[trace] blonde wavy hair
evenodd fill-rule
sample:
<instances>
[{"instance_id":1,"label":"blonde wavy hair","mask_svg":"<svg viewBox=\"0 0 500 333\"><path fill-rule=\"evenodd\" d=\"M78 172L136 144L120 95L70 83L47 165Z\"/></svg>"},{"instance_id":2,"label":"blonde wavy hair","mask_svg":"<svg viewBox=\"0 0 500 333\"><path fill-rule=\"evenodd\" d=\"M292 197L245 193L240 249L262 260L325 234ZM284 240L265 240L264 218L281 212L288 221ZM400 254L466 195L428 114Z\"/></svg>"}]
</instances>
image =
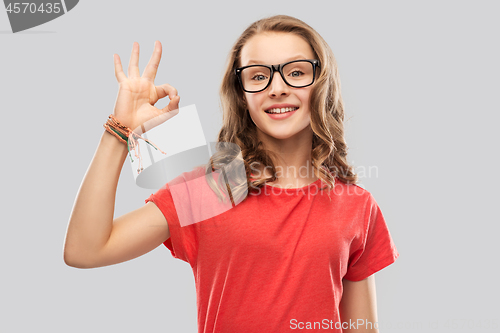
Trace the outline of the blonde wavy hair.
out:
<instances>
[{"instance_id":1,"label":"blonde wavy hair","mask_svg":"<svg viewBox=\"0 0 500 333\"><path fill-rule=\"evenodd\" d=\"M358 182L358 176L346 160L348 148L344 138L344 109L341 93L337 64L332 51L324 39L311 27L299 19L284 15L278 15L259 20L250 25L237 40L230 51L220 91L221 105L223 113L223 123L217 139L217 151L206 166L205 173L221 170L224 177L219 177L217 183L214 178L207 177L210 187L221 195L216 183L228 194L232 202L244 200L249 189L258 189L268 182L276 181L276 170L274 161L278 160L279 156L263 147L262 142L258 139L256 127L246 109L244 94L235 75L235 69L241 66L240 59L242 49L249 39L258 34L267 32L290 33L296 34L308 42L320 63L319 74L312 89L310 98L311 124L313 135L311 159L314 174L325 182L330 190L334 187L335 177L347 184ZM246 179L232 179L233 184L228 184L226 173L230 164L236 160L242 163L232 163L246 168L244 172L233 172L232 174L246 174ZM272 176L267 178L251 179L251 172L253 166L261 164L271 169ZM234 149L236 144L241 150Z\"/></svg>"}]
</instances>

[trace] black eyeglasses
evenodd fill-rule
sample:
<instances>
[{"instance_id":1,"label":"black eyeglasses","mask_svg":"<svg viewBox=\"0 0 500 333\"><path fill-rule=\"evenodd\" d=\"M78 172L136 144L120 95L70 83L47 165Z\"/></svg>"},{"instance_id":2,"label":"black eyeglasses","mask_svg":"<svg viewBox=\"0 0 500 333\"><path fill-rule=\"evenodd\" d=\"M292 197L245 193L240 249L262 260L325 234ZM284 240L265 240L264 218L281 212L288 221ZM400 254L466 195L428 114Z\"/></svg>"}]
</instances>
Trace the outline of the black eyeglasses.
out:
<instances>
[{"instance_id":1,"label":"black eyeglasses","mask_svg":"<svg viewBox=\"0 0 500 333\"><path fill-rule=\"evenodd\" d=\"M235 69L235 73L242 88L245 92L252 93L260 92L268 88L268 87L272 81L274 73L279 72L284 82L290 87L299 88L306 87L312 85L315 79L316 73L316 68L320 67L318 59L302 59L300 60L296 60L276 65L251 65L238 68Z\"/></svg>"}]
</instances>

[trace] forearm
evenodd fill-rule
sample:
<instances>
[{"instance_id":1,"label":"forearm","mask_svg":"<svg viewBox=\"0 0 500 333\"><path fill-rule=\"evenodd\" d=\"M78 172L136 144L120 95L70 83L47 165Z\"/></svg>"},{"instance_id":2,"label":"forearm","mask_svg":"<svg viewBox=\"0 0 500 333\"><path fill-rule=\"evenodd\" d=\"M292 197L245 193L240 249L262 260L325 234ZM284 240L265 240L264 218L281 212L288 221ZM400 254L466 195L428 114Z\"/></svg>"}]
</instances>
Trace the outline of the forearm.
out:
<instances>
[{"instance_id":1,"label":"forearm","mask_svg":"<svg viewBox=\"0 0 500 333\"><path fill-rule=\"evenodd\" d=\"M116 191L119 178L128 151L126 146L110 133L104 131L96 151L82 182L75 201L68 225L64 248L64 260L68 265L83 267L92 260L92 259L106 243L111 233L113 222Z\"/></svg>"},{"instance_id":2,"label":"forearm","mask_svg":"<svg viewBox=\"0 0 500 333\"><path fill-rule=\"evenodd\" d=\"M341 321L344 333L378 333L377 314L376 296L375 277L372 275L366 279L356 282L343 279L343 294L340 306L340 313Z\"/></svg>"}]
</instances>

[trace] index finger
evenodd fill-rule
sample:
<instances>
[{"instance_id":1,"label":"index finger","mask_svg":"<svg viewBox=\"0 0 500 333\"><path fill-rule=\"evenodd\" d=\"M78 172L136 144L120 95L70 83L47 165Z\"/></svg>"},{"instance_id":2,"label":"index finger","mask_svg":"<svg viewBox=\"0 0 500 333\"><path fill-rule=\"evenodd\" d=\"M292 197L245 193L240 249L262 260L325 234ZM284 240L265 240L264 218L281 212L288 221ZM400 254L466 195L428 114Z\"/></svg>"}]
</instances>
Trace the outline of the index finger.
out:
<instances>
[{"instance_id":1,"label":"index finger","mask_svg":"<svg viewBox=\"0 0 500 333\"><path fill-rule=\"evenodd\" d=\"M143 73L142 77L150 80L154 82L154 81L160 61L162 53L162 46L160 42L159 41L155 41L155 47L152 55Z\"/></svg>"}]
</instances>

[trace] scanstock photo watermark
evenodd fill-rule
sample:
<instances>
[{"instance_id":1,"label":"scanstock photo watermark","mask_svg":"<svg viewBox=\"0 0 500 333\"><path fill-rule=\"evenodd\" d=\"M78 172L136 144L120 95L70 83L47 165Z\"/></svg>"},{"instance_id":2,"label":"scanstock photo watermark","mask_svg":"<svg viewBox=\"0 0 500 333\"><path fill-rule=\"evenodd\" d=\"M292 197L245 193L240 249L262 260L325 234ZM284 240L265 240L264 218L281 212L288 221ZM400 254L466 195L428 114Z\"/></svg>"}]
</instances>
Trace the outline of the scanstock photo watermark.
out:
<instances>
[{"instance_id":1,"label":"scanstock photo watermark","mask_svg":"<svg viewBox=\"0 0 500 333\"><path fill-rule=\"evenodd\" d=\"M321 321L300 321L296 319L290 319L290 329L307 330L322 330L320 329L329 330L341 330L339 329L348 330L346 329L354 330L358 330L378 329L378 322L372 322L366 319L358 319L354 321L350 319L347 321L341 322L339 321L335 322L329 319L324 319Z\"/></svg>"},{"instance_id":2,"label":"scanstock photo watermark","mask_svg":"<svg viewBox=\"0 0 500 333\"><path fill-rule=\"evenodd\" d=\"M366 319L361 319L338 322L328 319L324 319L320 321L301 321L293 318L289 322L290 329L297 330L359 330L362 332L369 329L394 330L398 332L402 330L426 330L447 331L466 330L472 332L498 332L500 325L499 320L495 318L483 319L447 318L449 319L426 321L407 321L385 322L378 321L372 322Z\"/></svg>"},{"instance_id":3,"label":"scanstock photo watermark","mask_svg":"<svg viewBox=\"0 0 500 333\"><path fill-rule=\"evenodd\" d=\"M61 0L57 1L45 0L18 1L4 0L4 3L13 33L19 32L38 26L55 19L65 14L74 8L78 4L79 0Z\"/></svg>"}]
</instances>

